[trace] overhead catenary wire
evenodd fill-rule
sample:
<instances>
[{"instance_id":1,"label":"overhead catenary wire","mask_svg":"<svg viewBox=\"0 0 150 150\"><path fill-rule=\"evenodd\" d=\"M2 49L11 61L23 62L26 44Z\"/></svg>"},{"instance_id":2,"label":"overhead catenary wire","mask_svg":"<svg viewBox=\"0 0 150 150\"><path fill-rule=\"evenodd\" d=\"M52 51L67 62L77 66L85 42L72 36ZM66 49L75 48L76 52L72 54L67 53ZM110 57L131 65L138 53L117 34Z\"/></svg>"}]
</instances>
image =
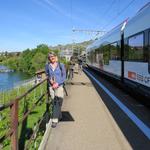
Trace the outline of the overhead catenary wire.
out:
<instances>
[{"instance_id":1,"label":"overhead catenary wire","mask_svg":"<svg viewBox=\"0 0 150 150\"><path fill-rule=\"evenodd\" d=\"M121 11L119 11L117 15L113 18L105 25L104 25L102 29L106 29L106 27L110 25L114 20L115 22L115 19L119 17L122 13L128 9L128 7L136 0L131 0L128 4L128 5L124 7Z\"/></svg>"},{"instance_id":2,"label":"overhead catenary wire","mask_svg":"<svg viewBox=\"0 0 150 150\"><path fill-rule=\"evenodd\" d=\"M107 32L103 32L105 28L106 31L106 27L110 25L115 19L119 17L122 13L128 9L128 7L136 0L131 0L123 9L119 11L120 7L119 5L119 7L117 15L110 20L107 24L103 26L101 31L99 33L98 31L96 35L99 35L97 34L101 33L103 34ZM106 12L105 10L105 14L106 14L112 9L112 5L117 2L116 0L113 0L110 4L107 10ZM75 30L78 31L81 29L76 29L72 28L72 31L75 32ZM88 30L84 31L86 30L83 31L82 29L80 32L88 32L89 34ZM121 1L119 0L118 0L119 3ZM71 6L72 8L72 5ZM93 31L92 32L93 34Z\"/></svg>"},{"instance_id":3,"label":"overhead catenary wire","mask_svg":"<svg viewBox=\"0 0 150 150\"><path fill-rule=\"evenodd\" d=\"M73 28L73 22L72 15L73 11L72 4L72 0L70 0L70 20L72 30Z\"/></svg>"},{"instance_id":4,"label":"overhead catenary wire","mask_svg":"<svg viewBox=\"0 0 150 150\"><path fill-rule=\"evenodd\" d=\"M113 0L108 7L104 12L104 14L103 12L101 16L105 16L104 15L106 16L106 14L108 14L112 8L113 4L115 4L115 1L117 0Z\"/></svg>"},{"instance_id":5,"label":"overhead catenary wire","mask_svg":"<svg viewBox=\"0 0 150 150\"><path fill-rule=\"evenodd\" d=\"M93 34L97 37L93 37L95 38L93 39L97 38L98 34L99 36L103 36L106 32L106 31L99 30L85 29L74 29L71 31L76 32L83 32L89 34ZM89 39L92 40L93 38Z\"/></svg>"},{"instance_id":6,"label":"overhead catenary wire","mask_svg":"<svg viewBox=\"0 0 150 150\"><path fill-rule=\"evenodd\" d=\"M70 17L71 29L73 29L73 16L72 18L73 9L72 4L73 6L72 1L73 0L70 0ZM71 39L72 43L71 50L73 54L74 44L74 36L72 31L71 34Z\"/></svg>"},{"instance_id":7,"label":"overhead catenary wire","mask_svg":"<svg viewBox=\"0 0 150 150\"><path fill-rule=\"evenodd\" d=\"M107 26L109 26L114 20L115 22L116 17L117 18L130 7L135 0L131 0L124 8L120 10L120 0L112 0L110 4L108 6L107 10L104 11L105 16L107 13L108 15L108 11L109 13L111 9L112 11L112 6L116 3L118 3L117 8L117 15L112 18L107 24L102 27L101 31L96 31L96 33L95 30L81 29L74 29L72 24L72 31L75 32L75 31L82 32L91 33L89 34L94 33L94 31L96 34L96 36L100 34L103 35L107 32L105 31ZM72 15L72 0L70 0L71 6L71 17ZM72 16L71 18L71 23L72 21Z\"/></svg>"}]
</instances>

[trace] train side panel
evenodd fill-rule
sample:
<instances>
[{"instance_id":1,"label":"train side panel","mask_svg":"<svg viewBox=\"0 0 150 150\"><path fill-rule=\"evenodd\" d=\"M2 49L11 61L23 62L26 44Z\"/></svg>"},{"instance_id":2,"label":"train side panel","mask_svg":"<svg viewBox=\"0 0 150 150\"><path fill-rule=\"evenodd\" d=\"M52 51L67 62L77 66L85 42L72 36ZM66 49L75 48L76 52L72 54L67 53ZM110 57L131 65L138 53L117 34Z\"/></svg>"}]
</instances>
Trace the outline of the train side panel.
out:
<instances>
[{"instance_id":1,"label":"train side panel","mask_svg":"<svg viewBox=\"0 0 150 150\"><path fill-rule=\"evenodd\" d=\"M143 85L147 87L150 87L150 75L148 71L148 63L140 62L133 62L125 61L125 78L129 79L130 80Z\"/></svg>"},{"instance_id":2,"label":"train side panel","mask_svg":"<svg viewBox=\"0 0 150 150\"><path fill-rule=\"evenodd\" d=\"M125 52L124 71L125 79L127 79L139 84L143 85L150 88L150 43L150 18L150 3L149 3L130 20L128 22L125 28L124 33L125 43L125 47L124 54Z\"/></svg>"}]
</instances>

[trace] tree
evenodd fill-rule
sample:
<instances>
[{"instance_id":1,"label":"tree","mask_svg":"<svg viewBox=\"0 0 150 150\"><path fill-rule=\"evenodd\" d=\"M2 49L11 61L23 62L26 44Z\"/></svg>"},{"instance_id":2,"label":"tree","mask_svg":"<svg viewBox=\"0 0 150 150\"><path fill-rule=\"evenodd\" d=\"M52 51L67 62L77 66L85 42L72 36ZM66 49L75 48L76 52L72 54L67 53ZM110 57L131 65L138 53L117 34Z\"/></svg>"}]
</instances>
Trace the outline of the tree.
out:
<instances>
[{"instance_id":1,"label":"tree","mask_svg":"<svg viewBox=\"0 0 150 150\"><path fill-rule=\"evenodd\" d=\"M38 45L36 49L33 49L37 52L38 52L42 53L46 55L48 54L50 50L48 46L45 44L42 44Z\"/></svg>"},{"instance_id":2,"label":"tree","mask_svg":"<svg viewBox=\"0 0 150 150\"><path fill-rule=\"evenodd\" d=\"M41 53L36 53L33 58L32 61L32 68L33 70L32 71L36 72L37 71L44 68L46 61L46 55L45 55Z\"/></svg>"}]
</instances>

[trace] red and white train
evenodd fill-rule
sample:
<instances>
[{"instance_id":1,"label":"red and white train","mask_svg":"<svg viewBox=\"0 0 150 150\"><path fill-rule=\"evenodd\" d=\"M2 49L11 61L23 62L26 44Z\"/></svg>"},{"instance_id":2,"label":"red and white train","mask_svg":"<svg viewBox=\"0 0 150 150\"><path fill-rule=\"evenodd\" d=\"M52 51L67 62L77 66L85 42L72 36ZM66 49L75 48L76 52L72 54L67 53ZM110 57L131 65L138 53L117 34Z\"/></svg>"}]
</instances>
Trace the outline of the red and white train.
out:
<instances>
[{"instance_id":1,"label":"red and white train","mask_svg":"<svg viewBox=\"0 0 150 150\"><path fill-rule=\"evenodd\" d=\"M97 40L87 47L86 52L86 62L88 66L93 68L111 77L121 81L122 83L127 85L144 95L150 99L150 2L142 8L135 16L127 21L126 21L115 28L106 34L101 38Z\"/></svg>"}]
</instances>

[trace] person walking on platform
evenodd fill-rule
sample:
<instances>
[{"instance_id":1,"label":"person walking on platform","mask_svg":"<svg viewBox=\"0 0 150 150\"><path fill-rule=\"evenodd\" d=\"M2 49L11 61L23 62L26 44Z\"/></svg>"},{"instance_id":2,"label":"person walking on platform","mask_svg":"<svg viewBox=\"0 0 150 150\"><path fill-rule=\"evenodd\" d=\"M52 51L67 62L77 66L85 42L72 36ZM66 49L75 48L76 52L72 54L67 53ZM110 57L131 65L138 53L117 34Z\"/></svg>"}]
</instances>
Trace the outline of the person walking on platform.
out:
<instances>
[{"instance_id":1,"label":"person walking on platform","mask_svg":"<svg viewBox=\"0 0 150 150\"><path fill-rule=\"evenodd\" d=\"M50 61L46 64L45 69L46 74L49 80L49 90L52 101L53 106L52 121L52 127L56 127L57 124L62 117L61 108L64 96L64 91L63 86L66 79L66 70L64 64L58 62L58 58L55 54L55 53L52 52L48 54L48 60Z\"/></svg>"},{"instance_id":2,"label":"person walking on platform","mask_svg":"<svg viewBox=\"0 0 150 150\"><path fill-rule=\"evenodd\" d=\"M81 59L79 59L78 62L78 72L81 76L82 71L82 67L83 63Z\"/></svg>"},{"instance_id":3,"label":"person walking on platform","mask_svg":"<svg viewBox=\"0 0 150 150\"><path fill-rule=\"evenodd\" d=\"M69 78L72 80L74 76L75 63L72 61L70 61L69 68Z\"/></svg>"}]
</instances>

